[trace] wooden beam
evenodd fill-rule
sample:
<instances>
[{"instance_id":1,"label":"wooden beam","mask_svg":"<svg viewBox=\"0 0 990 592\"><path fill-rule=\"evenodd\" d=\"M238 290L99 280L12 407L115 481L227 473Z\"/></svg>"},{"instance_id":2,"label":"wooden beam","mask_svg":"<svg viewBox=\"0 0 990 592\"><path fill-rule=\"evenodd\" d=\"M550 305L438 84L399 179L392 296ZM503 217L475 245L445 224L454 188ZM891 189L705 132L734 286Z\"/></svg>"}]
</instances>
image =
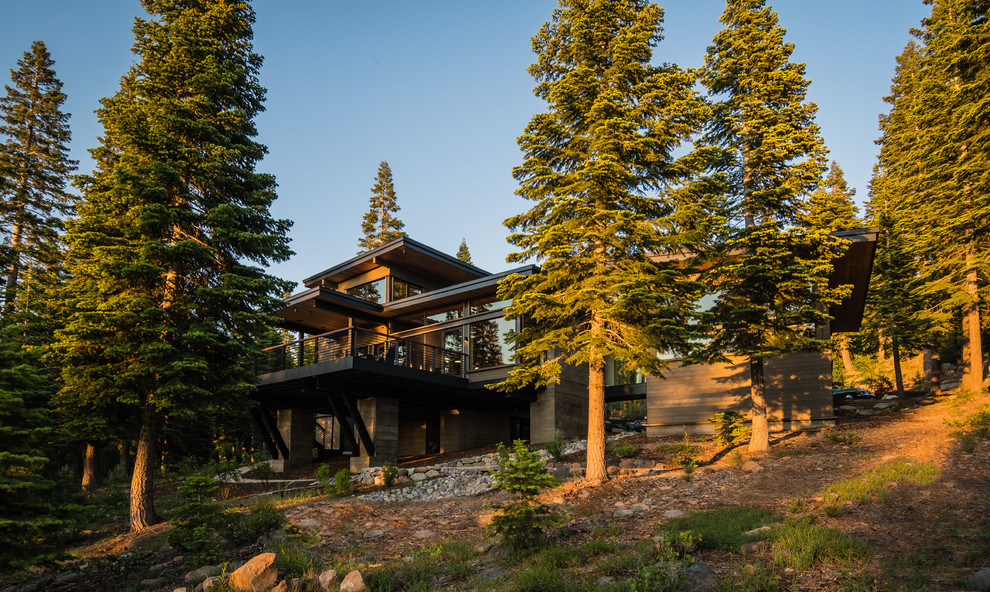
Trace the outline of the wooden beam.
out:
<instances>
[{"instance_id":1,"label":"wooden beam","mask_svg":"<svg viewBox=\"0 0 990 592\"><path fill-rule=\"evenodd\" d=\"M375 456L375 447L372 439L361 417L356 405L353 395L343 393L342 397L355 422L355 426L369 456Z\"/></svg>"}]
</instances>

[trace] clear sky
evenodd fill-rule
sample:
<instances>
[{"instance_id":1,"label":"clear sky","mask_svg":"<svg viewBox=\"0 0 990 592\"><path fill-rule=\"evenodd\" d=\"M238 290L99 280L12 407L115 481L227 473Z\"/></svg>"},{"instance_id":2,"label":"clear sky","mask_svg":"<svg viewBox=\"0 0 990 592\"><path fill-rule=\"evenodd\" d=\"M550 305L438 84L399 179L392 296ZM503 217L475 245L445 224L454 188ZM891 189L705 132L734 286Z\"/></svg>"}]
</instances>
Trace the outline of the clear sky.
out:
<instances>
[{"instance_id":1,"label":"clear sky","mask_svg":"<svg viewBox=\"0 0 990 592\"><path fill-rule=\"evenodd\" d=\"M271 269L276 275L297 281L353 256L374 178L381 159L390 163L407 235L452 254L464 236L476 264L490 271L507 270L504 219L527 208L529 203L516 196L511 171L522 159L515 141L532 115L543 109L526 69L534 60L529 39L551 15L554 0L357 0L256 0L255 50L266 58L260 79L268 91L267 111L258 118L259 139L270 151L259 170L275 174L280 188L273 214L296 221L291 233L294 258ZM919 0L779 0L772 3L796 48L792 60L806 63L810 97L819 107L818 121L827 145L863 201L875 158L878 114L883 112L896 57L929 9ZM93 112L102 97L114 94L131 60L132 18L144 13L138 0L0 0L0 72L12 67L36 38L46 41L65 89L73 134L72 153L86 173L93 167L87 150L96 146L101 130ZM724 5L720 0L665 0L665 38L655 50L655 61L700 67Z\"/></svg>"}]
</instances>

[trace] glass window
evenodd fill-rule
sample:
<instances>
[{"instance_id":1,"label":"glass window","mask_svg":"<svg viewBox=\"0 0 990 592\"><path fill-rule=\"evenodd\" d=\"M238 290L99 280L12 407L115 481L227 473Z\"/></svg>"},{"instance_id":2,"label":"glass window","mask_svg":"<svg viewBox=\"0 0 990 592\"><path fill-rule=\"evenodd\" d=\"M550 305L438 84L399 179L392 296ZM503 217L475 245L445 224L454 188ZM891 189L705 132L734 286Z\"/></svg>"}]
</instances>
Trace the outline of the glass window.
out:
<instances>
[{"instance_id":1,"label":"glass window","mask_svg":"<svg viewBox=\"0 0 990 592\"><path fill-rule=\"evenodd\" d=\"M470 301L470 314L474 315L501 309L511 304L511 300L500 300L495 296L474 300Z\"/></svg>"},{"instance_id":2,"label":"glass window","mask_svg":"<svg viewBox=\"0 0 990 592\"><path fill-rule=\"evenodd\" d=\"M392 301L412 296L418 295L422 293L422 288L418 286L397 278L393 278L392 289Z\"/></svg>"},{"instance_id":3,"label":"glass window","mask_svg":"<svg viewBox=\"0 0 990 592\"><path fill-rule=\"evenodd\" d=\"M459 303L455 305L431 311L427 311L426 316L426 324L432 324L444 322L461 318L463 311L463 303Z\"/></svg>"},{"instance_id":4,"label":"glass window","mask_svg":"<svg viewBox=\"0 0 990 592\"><path fill-rule=\"evenodd\" d=\"M502 318L491 319L470 324L470 345L472 369L480 369L506 365L510 363L511 345L505 342L506 337L512 334L515 329L515 321Z\"/></svg>"},{"instance_id":5,"label":"glass window","mask_svg":"<svg viewBox=\"0 0 990 592\"><path fill-rule=\"evenodd\" d=\"M346 293L350 295L355 296L364 300L380 304L384 303L384 299L386 292L386 283L387 277L346 289Z\"/></svg>"}]
</instances>

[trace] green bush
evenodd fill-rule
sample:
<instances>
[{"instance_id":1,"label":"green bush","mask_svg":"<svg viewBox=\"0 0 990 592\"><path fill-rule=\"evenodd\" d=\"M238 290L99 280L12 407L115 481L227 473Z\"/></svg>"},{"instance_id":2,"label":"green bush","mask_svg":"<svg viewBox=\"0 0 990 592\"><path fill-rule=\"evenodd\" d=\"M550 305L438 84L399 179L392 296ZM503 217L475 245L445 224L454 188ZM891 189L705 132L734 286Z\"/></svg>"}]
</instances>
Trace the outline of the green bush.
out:
<instances>
[{"instance_id":1,"label":"green bush","mask_svg":"<svg viewBox=\"0 0 990 592\"><path fill-rule=\"evenodd\" d=\"M219 528L223 525L223 519L217 506L213 504L213 498L219 489L218 483L211 477L202 473L188 475L178 486L177 491L179 504L174 510L172 521L173 528L169 531L168 538L169 543L184 555L187 567L201 566L217 562L222 556Z\"/></svg>"},{"instance_id":2,"label":"green bush","mask_svg":"<svg viewBox=\"0 0 990 592\"><path fill-rule=\"evenodd\" d=\"M331 480L332 476L331 469L328 464L322 464L317 467L314 477L321 484L323 488L328 494L333 493L334 489L331 485Z\"/></svg>"},{"instance_id":3,"label":"green bush","mask_svg":"<svg viewBox=\"0 0 990 592\"><path fill-rule=\"evenodd\" d=\"M556 430L554 439L546 445L547 452L555 461L560 462L563 458L564 451L565 447L564 443L563 434L560 430Z\"/></svg>"},{"instance_id":4,"label":"green bush","mask_svg":"<svg viewBox=\"0 0 990 592\"><path fill-rule=\"evenodd\" d=\"M893 384L884 367L879 363L875 354L866 354L864 355L855 355L853 361L853 365L858 374L860 380L865 383L868 388L874 392L888 391L892 388Z\"/></svg>"},{"instance_id":5,"label":"green bush","mask_svg":"<svg viewBox=\"0 0 990 592\"><path fill-rule=\"evenodd\" d=\"M727 411L718 413L707 421L715 425L715 436L713 440L716 445L723 446L731 446L748 439L751 434L751 427L747 425L745 416L735 411Z\"/></svg>"},{"instance_id":6,"label":"green bush","mask_svg":"<svg viewBox=\"0 0 990 592\"><path fill-rule=\"evenodd\" d=\"M334 475L334 494L341 497L351 494L353 490L350 471L347 469L339 469Z\"/></svg>"},{"instance_id":7,"label":"green bush","mask_svg":"<svg viewBox=\"0 0 990 592\"><path fill-rule=\"evenodd\" d=\"M835 444L844 445L852 445L862 440L857 434L850 432L843 433L835 432L827 432L824 436L826 439Z\"/></svg>"},{"instance_id":8,"label":"green bush","mask_svg":"<svg viewBox=\"0 0 990 592\"><path fill-rule=\"evenodd\" d=\"M509 450L501 443L498 448L498 469L495 473L494 488L514 494L516 499L506 504L485 505L498 510L491 523L491 529L505 538L507 544L513 548L530 548L542 539L544 530L558 526L563 520L563 516L549 506L535 501L540 489L556 485L555 479L546 472L544 464L535 453L528 448L523 440L516 440L513 444L515 459L510 458Z\"/></svg>"},{"instance_id":9,"label":"green bush","mask_svg":"<svg viewBox=\"0 0 990 592\"><path fill-rule=\"evenodd\" d=\"M394 463L390 461L386 461L382 468L383 481L386 488L390 488L395 485L398 475L398 470Z\"/></svg>"},{"instance_id":10,"label":"green bush","mask_svg":"<svg viewBox=\"0 0 990 592\"><path fill-rule=\"evenodd\" d=\"M631 444L624 444L622 445L615 446L611 449L613 453L622 458L630 458L636 455L636 448Z\"/></svg>"}]
</instances>

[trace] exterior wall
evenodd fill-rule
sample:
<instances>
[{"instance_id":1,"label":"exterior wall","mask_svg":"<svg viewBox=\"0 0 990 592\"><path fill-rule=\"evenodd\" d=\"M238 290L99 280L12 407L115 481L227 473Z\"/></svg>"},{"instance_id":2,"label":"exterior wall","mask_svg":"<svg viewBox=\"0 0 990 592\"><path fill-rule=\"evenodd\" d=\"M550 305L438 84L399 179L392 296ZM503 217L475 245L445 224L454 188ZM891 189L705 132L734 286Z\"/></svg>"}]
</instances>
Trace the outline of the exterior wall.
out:
<instances>
[{"instance_id":1,"label":"exterior wall","mask_svg":"<svg viewBox=\"0 0 990 592\"><path fill-rule=\"evenodd\" d=\"M714 426L707 421L720 411L733 410L748 416L751 406L749 397L750 383L748 359L730 357L731 363L670 368L665 379L647 377L647 431L650 436L677 435L687 431L691 433L712 433ZM802 352L767 359L764 368L768 414L771 430L794 429L835 424L831 393L832 388L831 359L829 355L818 352Z\"/></svg>"},{"instance_id":2,"label":"exterior wall","mask_svg":"<svg viewBox=\"0 0 990 592\"><path fill-rule=\"evenodd\" d=\"M313 457L314 420L312 411L301 409L280 409L277 414L277 427L289 451L288 458L280 458L275 461L275 470L279 472L292 468L306 466L312 463Z\"/></svg>"},{"instance_id":3,"label":"exterior wall","mask_svg":"<svg viewBox=\"0 0 990 592\"><path fill-rule=\"evenodd\" d=\"M396 461L398 452L399 434L399 408L398 401L390 398L372 397L359 400L357 406L362 419L375 447L375 455L371 456L362 443L355 429L355 437L359 443L360 454L351 457L350 464L351 471L355 472L369 466L381 466L387 461Z\"/></svg>"},{"instance_id":4,"label":"exterior wall","mask_svg":"<svg viewBox=\"0 0 990 592\"><path fill-rule=\"evenodd\" d=\"M440 411L420 406L404 405L400 406L399 427L398 456L421 455L435 453L440 447Z\"/></svg>"},{"instance_id":5,"label":"exterior wall","mask_svg":"<svg viewBox=\"0 0 990 592\"><path fill-rule=\"evenodd\" d=\"M472 410L454 410L443 413L440 418L440 452L445 453L457 451L510 440L510 419L508 414L490 413Z\"/></svg>"},{"instance_id":6,"label":"exterior wall","mask_svg":"<svg viewBox=\"0 0 990 592\"><path fill-rule=\"evenodd\" d=\"M588 416L588 369L586 364L576 367L564 365L561 372L559 383L549 385L537 395L537 400L530 404L530 431L531 443L541 444L554 440L556 430L561 431L565 438L582 438L587 436Z\"/></svg>"}]
</instances>

